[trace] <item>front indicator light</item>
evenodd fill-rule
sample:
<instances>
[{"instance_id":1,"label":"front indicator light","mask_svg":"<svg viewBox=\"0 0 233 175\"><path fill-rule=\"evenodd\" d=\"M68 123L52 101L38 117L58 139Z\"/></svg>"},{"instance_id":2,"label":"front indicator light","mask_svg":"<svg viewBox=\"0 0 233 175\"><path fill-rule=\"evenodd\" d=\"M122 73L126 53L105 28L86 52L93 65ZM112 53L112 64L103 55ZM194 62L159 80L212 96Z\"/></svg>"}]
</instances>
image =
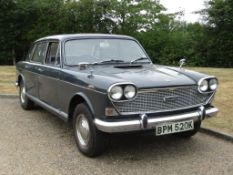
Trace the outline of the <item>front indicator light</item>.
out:
<instances>
[{"instance_id":1,"label":"front indicator light","mask_svg":"<svg viewBox=\"0 0 233 175\"><path fill-rule=\"evenodd\" d=\"M118 116L118 114L114 108L108 107L106 108L105 109L105 116L111 117L112 116Z\"/></svg>"}]
</instances>

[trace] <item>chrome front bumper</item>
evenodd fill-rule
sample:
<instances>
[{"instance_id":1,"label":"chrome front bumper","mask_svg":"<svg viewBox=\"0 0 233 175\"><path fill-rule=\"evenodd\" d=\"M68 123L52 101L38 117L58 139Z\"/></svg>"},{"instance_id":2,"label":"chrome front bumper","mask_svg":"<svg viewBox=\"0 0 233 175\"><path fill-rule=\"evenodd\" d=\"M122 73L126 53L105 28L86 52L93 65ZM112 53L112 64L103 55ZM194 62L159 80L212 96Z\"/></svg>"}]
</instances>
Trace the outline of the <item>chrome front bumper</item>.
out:
<instances>
[{"instance_id":1,"label":"chrome front bumper","mask_svg":"<svg viewBox=\"0 0 233 175\"><path fill-rule=\"evenodd\" d=\"M134 131L146 130L155 128L155 126L161 123L168 122L177 122L187 120L194 120L194 122L203 120L206 117L211 117L215 116L218 112L219 111L218 109L214 107L210 107L206 109L202 106L198 109L198 110L187 113L165 116L153 118L148 118L147 119L146 114L142 114L140 119L124 121L116 122L109 122L98 119L95 119L94 122L97 128L101 131L109 133L123 132Z\"/></svg>"}]
</instances>

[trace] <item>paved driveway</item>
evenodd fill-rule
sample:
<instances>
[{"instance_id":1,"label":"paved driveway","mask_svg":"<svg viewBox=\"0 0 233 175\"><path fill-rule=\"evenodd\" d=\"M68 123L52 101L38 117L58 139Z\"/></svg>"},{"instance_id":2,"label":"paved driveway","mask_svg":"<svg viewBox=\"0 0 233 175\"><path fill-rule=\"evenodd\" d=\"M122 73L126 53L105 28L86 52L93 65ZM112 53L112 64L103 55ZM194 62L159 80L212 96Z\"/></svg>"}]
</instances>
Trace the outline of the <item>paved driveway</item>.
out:
<instances>
[{"instance_id":1,"label":"paved driveway","mask_svg":"<svg viewBox=\"0 0 233 175\"><path fill-rule=\"evenodd\" d=\"M97 174L101 175L108 174L140 175L165 174L195 174L199 175L218 174L233 174L233 144L204 134L199 133L191 139L187 140L180 139L173 136L161 137L155 137L151 134L142 135L138 134L119 136L115 136L111 138L109 147L104 154L100 157L93 159L88 158L79 153L76 147L70 126L54 116L39 108L31 111L25 111L21 109L17 99L0 99L0 174L15 174L19 175L36 174L42 175L57 174L72 174L93 175Z\"/></svg>"}]
</instances>

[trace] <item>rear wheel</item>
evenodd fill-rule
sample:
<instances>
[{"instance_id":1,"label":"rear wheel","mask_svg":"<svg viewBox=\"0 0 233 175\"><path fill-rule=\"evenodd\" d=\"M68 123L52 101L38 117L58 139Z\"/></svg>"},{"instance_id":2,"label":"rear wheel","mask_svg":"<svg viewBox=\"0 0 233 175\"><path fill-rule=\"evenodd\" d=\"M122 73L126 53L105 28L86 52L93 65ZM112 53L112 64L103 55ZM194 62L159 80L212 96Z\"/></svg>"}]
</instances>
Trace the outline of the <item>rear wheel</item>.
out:
<instances>
[{"instance_id":1,"label":"rear wheel","mask_svg":"<svg viewBox=\"0 0 233 175\"><path fill-rule=\"evenodd\" d=\"M80 152L87 156L92 157L100 155L104 150L106 145L106 138L105 134L98 130L96 128L93 122L93 118L92 114L87 106L87 105L82 103L76 106L73 116L73 127L75 138L76 143L78 148Z\"/></svg>"},{"instance_id":2,"label":"rear wheel","mask_svg":"<svg viewBox=\"0 0 233 175\"><path fill-rule=\"evenodd\" d=\"M32 108L34 104L26 95L26 89L25 84L22 80L20 83L19 90L19 96L21 107L26 110L32 109Z\"/></svg>"},{"instance_id":3,"label":"rear wheel","mask_svg":"<svg viewBox=\"0 0 233 175\"><path fill-rule=\"evenodd\" d=\"M195 122L194 125L194 129L190 131L183 132L179 133L176 133L175 135L182 138L189 138L193 136L200 130L201 122L202 121L197 121L199 122Z\"/></svg>"}]
</instances>

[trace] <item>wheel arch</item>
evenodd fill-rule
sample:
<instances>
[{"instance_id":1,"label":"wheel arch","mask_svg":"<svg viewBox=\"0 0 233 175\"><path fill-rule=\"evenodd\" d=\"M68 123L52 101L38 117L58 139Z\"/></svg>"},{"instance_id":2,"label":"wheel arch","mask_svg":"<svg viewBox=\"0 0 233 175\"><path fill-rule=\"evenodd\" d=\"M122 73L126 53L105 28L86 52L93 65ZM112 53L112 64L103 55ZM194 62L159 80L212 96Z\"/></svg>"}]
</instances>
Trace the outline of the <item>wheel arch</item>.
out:
<instances>
[{"instance_id":1,"label":"wheel arch","mask_svg":"<svg viewBox=\"0 0 233 175\"><path fill-rule=\"evenodd\" d=\"M84 93L80 92L81 93L76 93L71 99L69 104L68 115L68 121L72 121L73 113L75 109L75 108L78 104L85 103L90 110L94 117L95 114L94 109L90 100L89 99Z\"/></svg>"},{"instance_id":2,"label":"wheel arch","mask_svg":"<svg viewBox=\"0 0 233 175\"><path fill-rule=\"evenodd\" d=\"M17 82L16 80L17 86L20 86L20 84L22 81L25 82L25 79L23 75L21 74L19 74L17 78Z\"/></svg>"}]
</instances>

